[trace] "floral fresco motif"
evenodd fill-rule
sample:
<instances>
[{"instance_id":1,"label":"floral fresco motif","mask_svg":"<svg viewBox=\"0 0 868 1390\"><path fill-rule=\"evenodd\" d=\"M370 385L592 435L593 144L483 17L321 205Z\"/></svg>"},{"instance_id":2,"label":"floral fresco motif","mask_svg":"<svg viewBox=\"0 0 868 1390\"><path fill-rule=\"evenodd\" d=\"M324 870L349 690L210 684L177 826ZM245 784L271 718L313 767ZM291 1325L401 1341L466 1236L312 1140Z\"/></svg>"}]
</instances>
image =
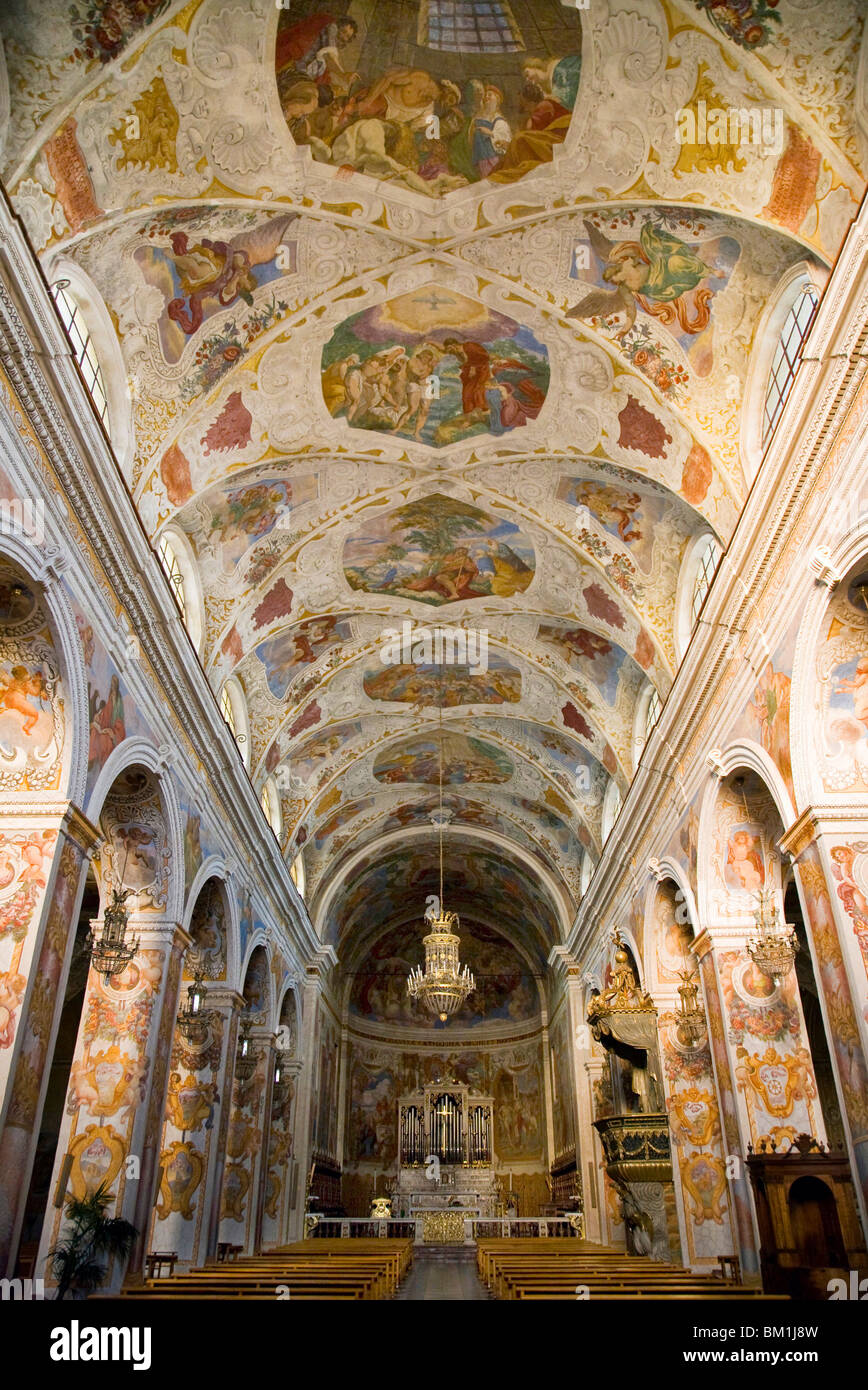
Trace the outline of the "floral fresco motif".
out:
<instances>
[{"instance_id":1,"label":"floral fresco motif","mask_svg":"<svg viewBox=\"0 0 868 1390\"><path fill-rule=\"evenodd\" d=\"M738 3L722 4L720 0L694 0L697 9L704 13L724 35L746 50L764 46L781 32L774 27L783 22L776 8L777 0L742 0Z\"/></svg>"},{"instance_id":2,"label":"floral fresco motif","mask_svg":"<svg viewBox=\"0 0 868 1390\"><path fill-rule=\"evenodd\" d=\"M581 20L574 11L555 0L542 0L523 11L520 27L506 3L463 9L461 19L434 0L418 4L380 4L376 21L365 26L347 13L345 1L324 12L316 0L302 0L280 14L275 60L280 100L291 137L318 161L396 183L434 198L486 178L510 184L551 159L566 137L578 90L581 67Z\"/></svg>"},{"instance_id":3,"label":"floral fresco motif","mask_svg":"<svg viewBox=\"0 0 868 1390\"><path fill-rule=\"evenodd\" d=\"M482 597L508 597L525 591L534 577L535 559L531 542L514 523L494 518L468 504L438 494L409 504L369 524L364 534L351 536L345 544L343 559L345 577L353 589L408 598L435 606Z\"/></svg>"},{"instance_id":4,"label":"floral fresco motif","mask_svg":"<svg viewBox=\"0 0 868 1390\"><path fill-rule=\"evenodd\" d=\"M358 313L339 326L322 352L322 390L330 414L343 418L354 428L384 431L436 447L451 444L478 434L504 435L536 418L544 404L549 382L548 352L531 331L509 317L441 286L430 286Z\"/></svg>"},{"instance_id":5,"label":"floral fresco motif","mask_svg":"<svg viewBox=\"0 0 868 1390\"><path fill-rule=\"evenodd\" d=\"M81 46L80 55L103 64L114 60L141 30L152 23L169 8L171 0L115 0L70 0L69 13L74 38Z\"/></svg>"},{"instance_id":6,"label":"floral fresco motif","mask_svg":"<svg viewBox=\"0 0 868 1390\"><path fill-rule=\"evenodd\" d=\"M577 524L581 527L582 508L595 519L609 535L629 548L632 557L647 573L652 569L655 534L672 515L674 499L651 495L601 480L582 478L562 478L558 486L557 497L576 510Z\"/></svg>"},{"instance_id":7,"label":"floral fresco motif","mask_svg":"<svg viewBox=\"0 0 868 1390\"><path fill-rule=\"evenodd\" d=\"M477 738L446 730L442 738L442 757L444 786L472 783L503 783L510 780L514 770L510 761L502 751ZM379 782L387 784L414 782L435 785L439 783L441 746L440 740L422 735L393 745L378 755L374 764L374 777Z\"/></svg>"}]
</instances>

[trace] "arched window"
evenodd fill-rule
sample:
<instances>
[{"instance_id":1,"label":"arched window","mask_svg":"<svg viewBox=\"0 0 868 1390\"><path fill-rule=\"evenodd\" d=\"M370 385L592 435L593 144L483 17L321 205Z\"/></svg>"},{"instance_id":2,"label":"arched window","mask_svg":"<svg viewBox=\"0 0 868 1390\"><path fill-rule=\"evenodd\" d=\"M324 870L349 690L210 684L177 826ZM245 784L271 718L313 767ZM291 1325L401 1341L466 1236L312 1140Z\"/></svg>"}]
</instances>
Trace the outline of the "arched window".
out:
<instances>
[{"instance_id":1,"label":"arched window","mask_svg":"<svg viewBox=\"0 0 868 1390\"><path fill-rule=\"evenodd\" d=\"M77 362L94 405L101 420L108 430L109 424L109 405L102 371L95 347L81 307L72 295L69 279L63 278L53 283L52 292L59 315L69 338Z\"/></svg>"},{"instance_id":2,"label":"arched window","mask_svg":"<svg viewBox=\"0 0 868 1390\"><path fill-rule=\"evenodd\" d=\"M585 850L582 857L580 872L580 890L582 897L586 892L593 874L594 866L593 862L589 853Z\"/></svg>"},{"instance_id":3,"label":"arched window","mask_svg":"<svg viewBox=\"0 0 868 1390\"><path fill-rule=\"evenodd\" d=\"M645 725L644 730L645 742L649 737L659 719L662 707L659 695L656 689L652 687L649 700L648 700L645 712Z\"/></svg>"},{"instance_id":4,"label":"arched window","mask_svg":"<svg viewBox=\"0 0 868 1390\"><path fill-rule=\"evenodd\" d=\"M715 537L707 536L698 554L698 561L694 578L691 602L691 625L694 626L698 618L710 588L716 570L720 552Z\"/></svg>"},{"instance_id":5,"label":"arched window","mask_svg":"<svg viewBox=\"0 0 868 1390\"><path fill-rule=\"evenodd\" d=\"M604 843L608 838L615 824L623 803L623 799L617 783L611 779L604 800L602 818L602 838Z\"/></svg>"},{"instance_id":6,"label":"arched window","mask_svg":"<svg viewBox=\"0 0 868 1390\"><path fill-rule=\"evenodd\" d=\"M282 826L282 817L279 797L273 777L269 777L263 786L261 797L261 804L266 820L276 837L279 838Z\"/></svg>"},{"instance_id":7,"label":"arched window","mask_svg":"<svg viewBox=\"0 0 868 1390\"><path fill-rule=\"evenodd\" d=\"M169 581L183 621L196 651L200 652L203 628L201 591L194 556L187 538L176 527L166 527L157 541L157 552L163 569Z\"/></svg>"},{"instance_id":8,"label":"arched window","mask_svg":"<svg viewBox=\"0 0 868 1390\"><path fill-rule=\"evenodd\" d=\"M290 875L300 896L303 897L305 889L305 869L302 854L298 853L290 868Z\"/></svg>"},{"instance_id":9,"label":"arched window","mask_svg":"<svg viewBox=\"0 0 868 1390\"><path fill-rule=\"evenodd\" d=\"M797 294L785 318L774 354L767 381L763 410L761 444L764 453L768 446L794 381L801 357L801 350L812 323L818 302L817 292L812 283L805 283Z\"/></svg>"},{"instance_id":10,"label":"arched window","mask_svg":"<svg viewBox=\"0 0 868 1390\"><path fill-rule=\"evenodd\" d=\"M704 532L693 541L683 558L676 597L676 643L679 659L683 658L719 563L722 551L717 539L709 532Z\"/></svg>"},{"instance_id":11,"label":"arched window","mask_svg":"<svg viewBox=\"0 0 868 1390\"><path fill-rule=\"evenodd\" d=\"M240 682L234 677L229 677L221 690L219 703L222 716L230 729L241 753L245 767L249 767L249 728L246 701Z\"/></svg>"},{"instance_id":12,"label":"arched window","mask_svg":"<svg viewBox=\"0 0 868 1390\"><path fill-rule=\"evenodd\" d=\"M172 536L165 532L159 542L159 554L163 569L169 580L184 623L187 624L188 612L184 578L177 552Z\"/></svg>"}]
</instances>

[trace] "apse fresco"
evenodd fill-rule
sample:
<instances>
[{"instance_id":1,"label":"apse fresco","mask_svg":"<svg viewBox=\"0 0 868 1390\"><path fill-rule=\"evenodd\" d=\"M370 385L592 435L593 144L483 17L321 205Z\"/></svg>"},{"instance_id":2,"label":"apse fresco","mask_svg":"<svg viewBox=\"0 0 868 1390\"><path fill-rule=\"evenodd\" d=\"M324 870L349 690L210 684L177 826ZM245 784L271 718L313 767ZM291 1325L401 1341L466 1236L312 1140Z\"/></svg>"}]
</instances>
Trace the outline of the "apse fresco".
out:
<instances>
[{"instance_id":1,"label":"apse fresco","mask_svg":"<svg viewBox=\"0 0 868 1390\"><path fill-rule=\"evenodd\" d=\"M682 208L656 208L651 216L645 209L627 208L616 215L597 213L584 220L586 240L578 241L570 276L588 286L566 314L594 324L614 336L629 361L667 396L678 398L688 381L687 362L698 376L708 376L714 364L712 312L714 297L725 289L742 249L734 236L714 234L714 220ZM666 328L678 347L674 357L666 355L646 321L637 321L640 310Z\"/></svg>"},{"instance_id":2,"label":"apse fresco","mask_svg":"<svg viewBox=\"0 0 868 1390\"><path fill-rule=\"evenodd\" d=\"M503 0L474 7L441 0L406 3L402 0L377 0L376 6L340 3L324 13L316 0L301 0L280 14L275 59L279 98L294 143L308 148L313 160L362 173L435 198L484 179L509 185L552 158L566 137L579 86L581 67L581 19L574 9L553 0Z\"/></svg>"},{"instance_id":3,"label":"apse fresco","mask_svg":"<svg viewBox=\"0 0 868 1390\"><path fill-rule=\"evenodd\" d=\"M538 1013L538 997L532 974L514 947L498 932L477 922L461 921L461 962L466 961L476 980L476 989L459 1012L451 1016L449 1024L444 1025L411 1001L407 993L406 978L412 968L424 960L423 936L426 929L421 919L418 924L410 923L389 930L370 948L361 967L355 972L350 1000L350 1012L376 1022L408 1024L426 1029L441 1030L445 1027L473 1027L496 1021L526 1021Z\"/></svg>"},{"instance_id":4,"label":"apse fresco","mask_svg":"<svg viewBox=\"0 0 868 1390\"><path fill-rule=\"evenodd\" d=\"M255 648L256 654L265 669L269 691L281 700L295 677L304 667L317 661L321 655L332 647L349 642L352 637L350 624L330 614L319 618L309 619L294 627L285 629Z\"/></svg>"},{"instance_id":5,"label":"apse fresco","mask_svg":"<svg viewBox=\"0 0 868 1390\"><path fill-rule=\"evenodd\" d=\"M529 538L513 523L489 515L465 503L438 494L400 508L368 524L364 533L350 536L344 547L343 568L352 589L407 598L436 606L483 597L508 597L526 591L535 574L535 555Z\"/></svg>"},{"instance_id":6,"label":"apse fresco","mask_svg":"<svg viewBox=\"0 0 868 1390\"><path fill-rule=\"evenodd\" d=\"M549 385L548 352L528 328L472 299L438 286L429 286L356 314L339 326L322 352L322 392L331 416L345 419L352 428L385 431L438 448L479 434L505 435L539 416Z\"/></svg>"},{"instance_id":7,"label":"apse fresco","mask_svg":"<svg viewBox=\"0 0 868 1390\"><path fill-rule=\"evenodd\" d=\"M365 693L372 699L448 708L464 705L517 703L521 698L521 673L500 653L490 653L485 672L475 672L467 665L438 666L421 664L386 666L378 665L366 669L363 682Z\"/></svg>"},{"instance_id":8,"label":"apse fresco","mask_svg":"<svg viewBox=\"0 0 868 1390\"><path fill-rule=\"evenodd\" d=\"M509 758L491 744L465 734L446 730L442 736L442 764L444 785L461 785L469 783L503 783L510 780L514 770ZM440 775L441 743L440 738L421 735L398 743L382 751L375 760L373 774L377 781L386 784L417 782L438 786Z\"/></svg>"},{"instance_id":9,"label":"apse fresco","mask_svg":"<svg viewBox=\"0 0 868 1390\"><path fill-rule=\"evenodd\" d=\"M188 342L211 316L232 306L253 306L255 292L283 275L295 273L297 246L287 231L296 220L296 213L263 218L256 213L207 207L178 209L156 215L143 229L148 241L133 254L147 284L156 288L163 301L157 324L161 349L166 362L173 365L180 359ZM215 214L219 214L220 232L215 227Z\"/></svg>"},{"instance_id":10,"label":"apse fresco","mask_svg":"<svg viewBox=\"0 0 868 1390\"><path fill-rule=\"evenodd\" d=\"M494 853L471 844L456 841L451 828L444 836L444 896L449 908L472 919L496 923L540 952L537 963L543 965L552 942L562 937L551 901L541 881L517 861L505 862ZM419 922L429 894L439 892L439 872L436 845L411 841L382 858L373 850L356 865L351 886L344 888L328 923L327 937L342 950L357 932L370 924L371 904L376 904L376 920L386 926L406 920L409 905L419 904Z\"/></svg>"},{"instance_id":11,"label":"apse fresco","mask_svg":"<svg viewBox=\"0 0 868 1390\"><path fill-rule=\"evenodd\" d=\"M580 509L586 509L608 534L628 547L632 558L647 574L652 568L655 537L659 539L660 530L675 511L674 499L662 496L650 496L645 493L594 479L580 478L562 478L557 490L557 498L576 509L576 523L579 530L583 529Z\"/></svg>"},{"instance_id":12,"label":"apse fresco","mask_svg":"<svg viewBox=\"0 0 868 1390\"><path fill-rule=\"evenodd\" d=\"M276 528L282 528L293 509L317 497L317 475L304 475L289 481L284 474L258 474L255 482L249 481L213 489L202 499L208 520L202 539L203 544L214 551L224 572L231 572L250 547L267 536Z\"/></svg>"},{"instance_id":13,"label":"apse fresco","mask_svg":"<svg viewBox=\"0 0 868 1390\"><path fill-rule=\"evenodd\" d=\"M556 648L561 658L592 681L609 705L616 704L621 673L626 661L628 670L633 663L624 650L600 634L582 627L574 627L558 623L553 624L541 623L538 634L541 641Z\"/></svg>"}]
</instances>

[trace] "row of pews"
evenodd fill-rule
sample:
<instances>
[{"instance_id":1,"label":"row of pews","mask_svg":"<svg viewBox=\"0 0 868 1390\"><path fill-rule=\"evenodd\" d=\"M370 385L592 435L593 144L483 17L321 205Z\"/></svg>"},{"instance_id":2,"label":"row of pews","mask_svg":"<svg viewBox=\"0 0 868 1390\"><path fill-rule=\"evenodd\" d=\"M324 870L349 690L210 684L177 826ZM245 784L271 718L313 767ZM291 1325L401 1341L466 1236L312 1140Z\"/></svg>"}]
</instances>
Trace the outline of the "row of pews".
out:
<instances>
[{"instance_id":1,"label":"row of pews","mask_svg":"<svg viewBox=\"0 0 868 1390\"><path fill-rule=\"evenodd\" d=\"M390 1299L412 1265L413 1241L398 1239L332 1239L305 1240L266 1254L244 1257L165 1277L147 1278L143 1284L126 1287L120 1295L125 1299L279 1300L311 1300Z\"/></svg>"},{"instance_id":2,"label":"row of pews","mask_svg":"<svg viewBox=\"0 0 868 1390\"><path fill-rule=\"evenodd\" d=\"M478 1275L494 1297L501 1299L544 1300L621 1300L643 1298L698 1300L765 1297L760 1290L725 1281L713 1275L694 1274L680 1266L652 1261L609 1248L567 1238L481 1239L477 1242Z\"/></svg>"}]
</instances>

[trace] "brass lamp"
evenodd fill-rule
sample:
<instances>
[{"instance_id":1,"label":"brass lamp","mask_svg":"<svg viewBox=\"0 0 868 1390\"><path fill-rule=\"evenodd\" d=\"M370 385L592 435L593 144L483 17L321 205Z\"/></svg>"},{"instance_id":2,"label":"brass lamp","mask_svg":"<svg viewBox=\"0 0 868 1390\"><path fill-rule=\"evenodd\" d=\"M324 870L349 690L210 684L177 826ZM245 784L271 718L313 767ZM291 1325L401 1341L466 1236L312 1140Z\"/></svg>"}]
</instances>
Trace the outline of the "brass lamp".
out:
<instances>
[{"instance_id":1,"label":"brass lamp","mask_svg":"<svg viewBox=\"0 0 868 1390\"><path fill-rule=\"evenodd\" d=\"M698 1042L705 1030L705 1021L703 1008L699 1000L699 984L697 976L692 971L679 971L679 977L682 982L678 987L680 1002L677 1018L676 1033L679 1040L686 1046L692 1047Z\"/></svg>"},{"instance_id":2,"label":"brass lamp","mask_svg":"<svg viewBox=\"0 0 868 1390\"><path fill-rule=\"evenodd\" d=\"M791 971L799 947L794 927L782 921L779 908L775 902L771 890L761 890L757 895L758 907L754 914L757 927L757 935L746 942L746 951L760 972L778 987Z\"/></svg>"},{"instance_id":3,"label":"brass lamp","mask_svg":"<svg viewBox=\"0 0 868 1390\"><path fill-rule=\"evenodd\" d=\"M188 1044L194 1046L202 1043L207 1035L211 1016L211 1012L203 1008L204 995L201 972L197 971L187 990L187 1002L178 1012L176 1026Z\"/></svg>"},{"instance_id":4,"label":"brass lamp","mask_svg":"<svg viewBox=\"0 0 868 1390\"><path fill-rule=\"evenodd\" d=\"M236 1057L235 1074L243 1082L249 1081L255 1072L257 1064L257 1059L253 1043L250 1036L251 1024L246 1018L241 1025L241 1037Z\"/></svg>"},{"instance_id":5,"label":"brass lamp","mask_svg":"<svg viewBox=\"0 0 868 1390\"><path fill-rule=\"evenodd\" d=\"M134 890L113 887L111 900L104 910L102 930L98 935L95 922L91 927L89 947L92 966L97 972L103 975L106 984L123 972L138 952L140 943L138 938L131 940L127 937L129 914L124 903Z\"/></svg>"}]
</instances>

